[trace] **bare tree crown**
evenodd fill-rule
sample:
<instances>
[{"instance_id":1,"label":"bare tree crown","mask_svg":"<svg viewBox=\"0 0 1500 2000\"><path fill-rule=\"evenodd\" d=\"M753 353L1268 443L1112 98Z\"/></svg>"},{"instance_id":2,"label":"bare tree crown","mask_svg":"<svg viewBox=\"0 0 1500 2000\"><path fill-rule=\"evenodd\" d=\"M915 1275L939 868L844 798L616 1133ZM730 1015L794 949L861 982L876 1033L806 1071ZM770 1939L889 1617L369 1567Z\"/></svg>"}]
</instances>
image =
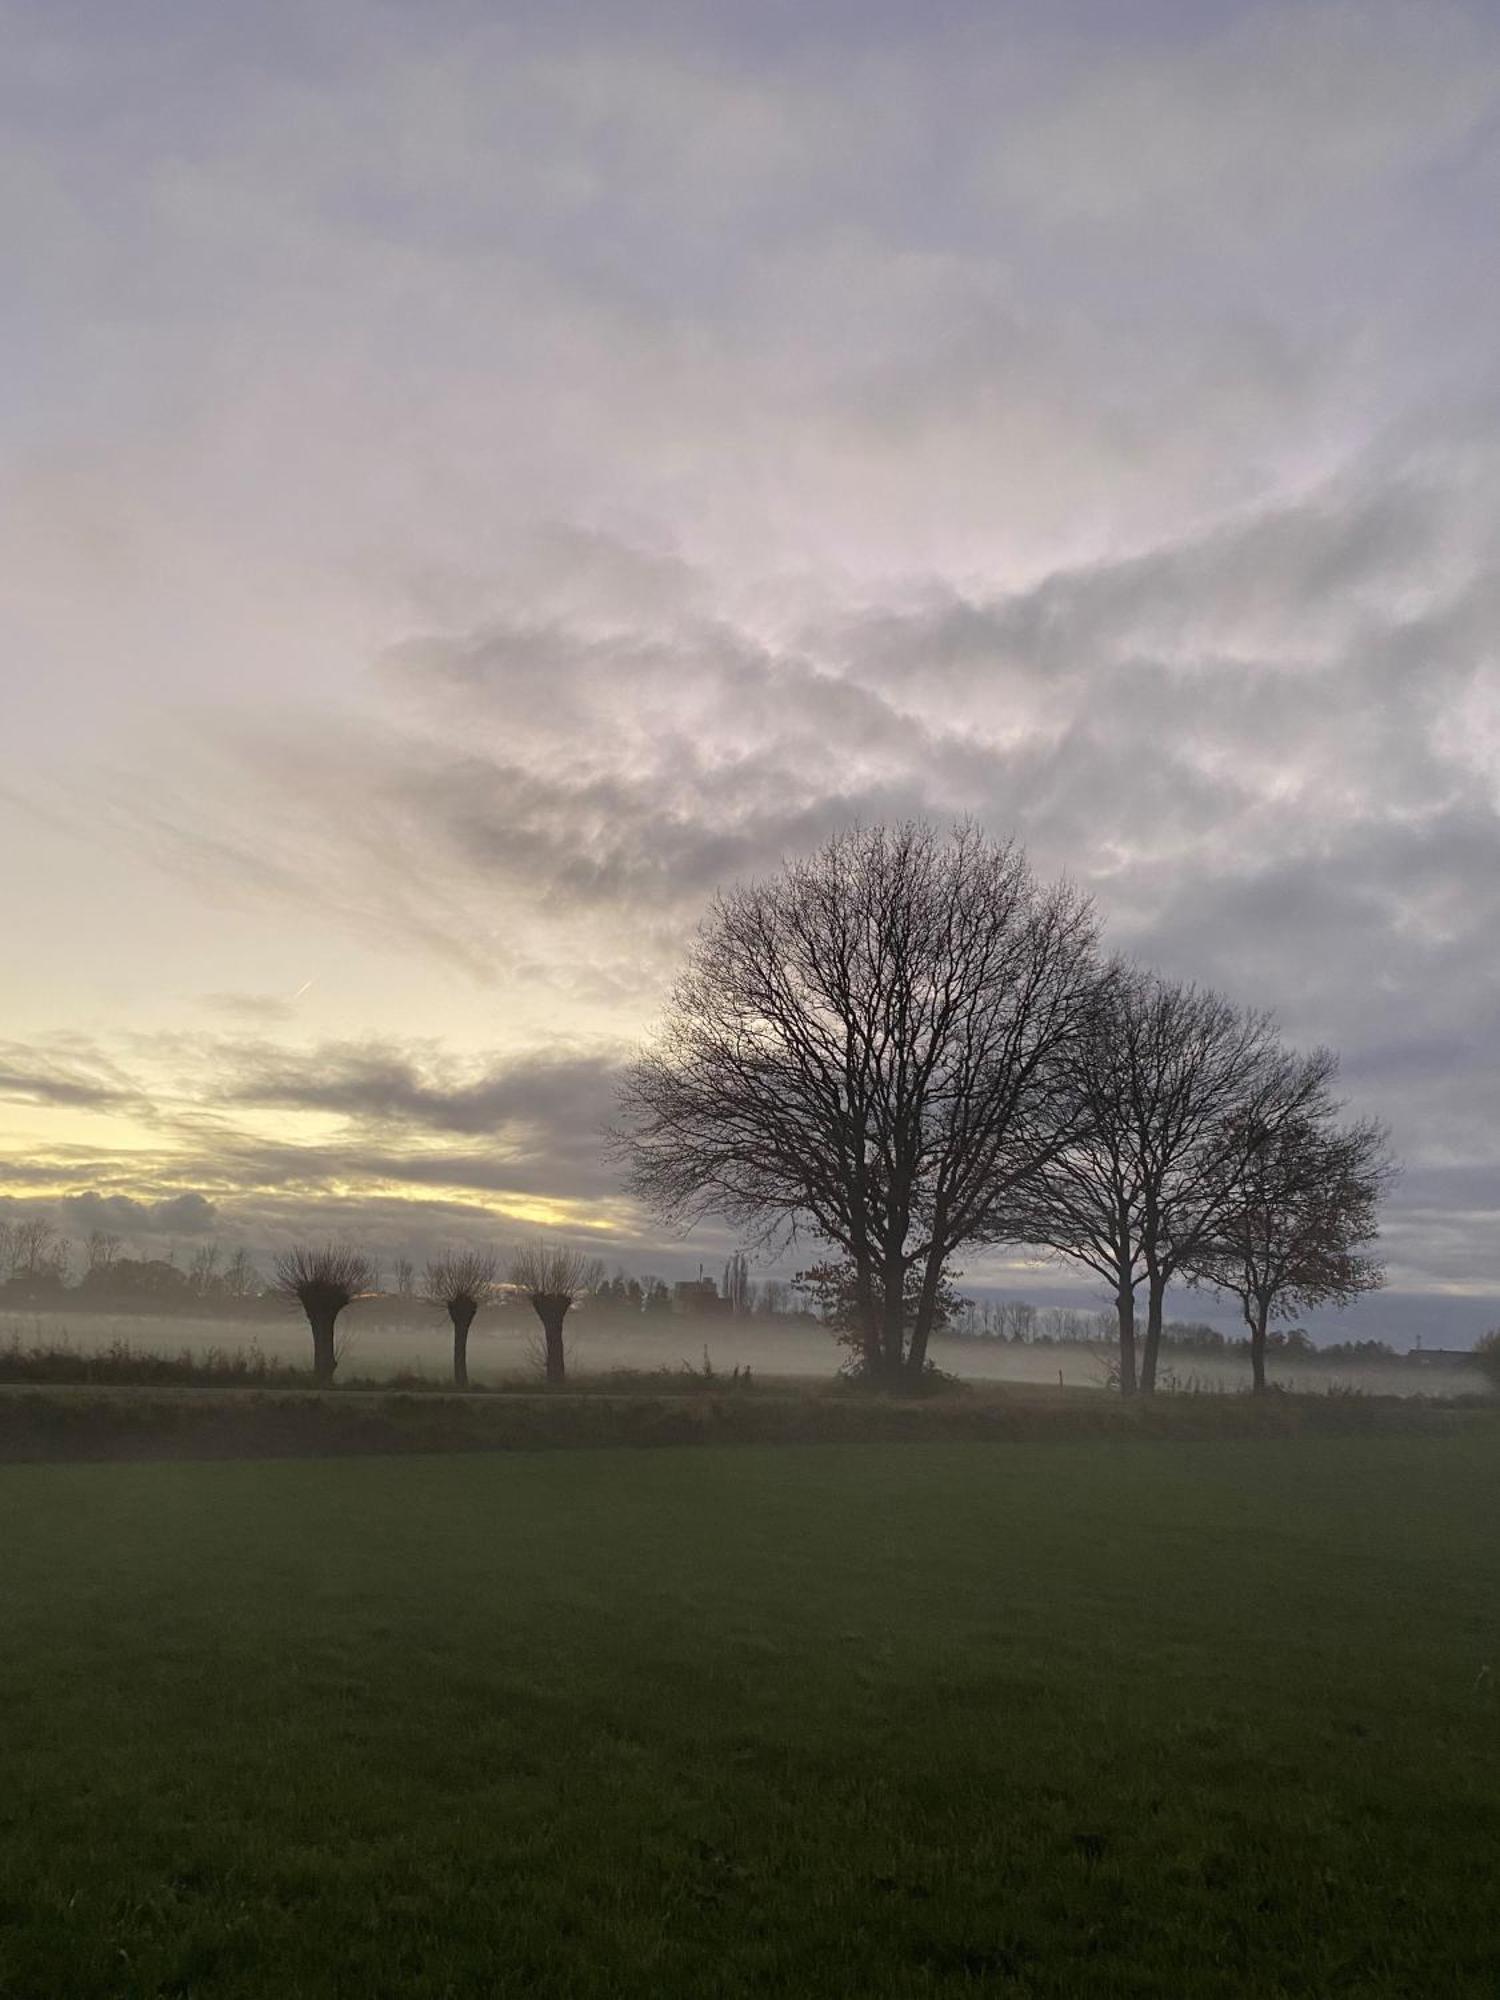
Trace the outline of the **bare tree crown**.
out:
<instances>
[{"instance_id":1,"label":"bare tree crown","mask_svg":"<svg viewBox=\"0 0 1500 2000\"><path fill-rule=\"evenodd\" d=\"M808 1227L850 1256L868 1309L877 1268L893 1306L888 1334L898 1347L905 1272L920 1269L926 1298L915 1339L922 1346L945 1259L962 1243L994 1238L1005 1194L1057 1150L1069 1102L1059 1056L1083 1023L1092 986L1094 922L1090 907L1067 887L1039 888L1020 850L964 824L948 835L914 824L848 831L769 880L718 897L673 992L660 1033L627 1078L616 1144L627 1160L632 1188L661 1217L680 1226L717 1214L761 1242Z\"/></svg>"},{"instance_id":2,"label":"bare tree crown","mask_svg":"<svg viewBox=\"0 0 1500 2000\"><path fill-rule=\"evenodd\" d=\"M539 1241L518 1247L510 1258L507 1274L509 1284L533 1300L566 1300L570 1305L584 1289L593 1266L592 1260L579 1253Z\"/></svg>"},{"instance_id":3,"label":"bare tree crown","mask_svg":"<svg viewBox=\"0 0 1500 2000\"><path fill-rule=\"evenodd\" d=\"M423 1296L428 1303L437 1306L466 1305L477 1309L486 1302L498 1281L500 1262L493 1252L478 1250L454 1250L429 1261L424 1272Z\"/></svg>"},{"instance_id":4,"label":"bare tree crown","mask_svg":"<svg viewBox=\"0 0 1500 2000\"><path fill-rule=\"evenodd\" d=\"M350 1245L331 1243L321 1246L295 1245L275 1259L275 1288L287 1298L307 1308L311 1303L347 1305L370 1286L371 1268L365 1255Z\"/></svg>"}]
</instances>

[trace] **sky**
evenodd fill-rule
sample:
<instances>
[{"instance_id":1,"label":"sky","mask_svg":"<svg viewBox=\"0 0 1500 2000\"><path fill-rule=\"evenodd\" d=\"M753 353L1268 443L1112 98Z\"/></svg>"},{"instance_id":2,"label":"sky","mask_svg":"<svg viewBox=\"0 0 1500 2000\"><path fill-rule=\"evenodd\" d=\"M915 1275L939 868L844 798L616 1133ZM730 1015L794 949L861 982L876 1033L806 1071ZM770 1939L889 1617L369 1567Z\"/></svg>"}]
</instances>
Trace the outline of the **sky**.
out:
<instances>
[{"instance_id":1,"label":"sky","mask_svg":"<svg viewBox=\"0 0 1500 2000\"><path fill-rule=\"evenodd\" d=\"M1278 1013L1291 1040L1339 1048L1350 1110L1386 1119L1405 1171L1383 1231L1392 1295L1338 1322L1348 1338L1400 1329L1463 1341L1500 1318L1500 335L1500 9L1475 4L886 0L657 5L0 0L0 219L9 277L0 300L0 926L0 1216L46 1208L76 1236L106 1226L149 1255L210 1238L263 1255L299 1236L353 1235L388 1254L547 1229L633 1267L682 1272L729 1244L711 1230L677 1243L632 1209L600 1144L619 1063L649 1030L709 897L856 820L972 815L1093 895L1110 945ZM1071 1282L1004 1251L970 1261L970 1278L1035 1297Z\"/></svg>"}]
</instances>

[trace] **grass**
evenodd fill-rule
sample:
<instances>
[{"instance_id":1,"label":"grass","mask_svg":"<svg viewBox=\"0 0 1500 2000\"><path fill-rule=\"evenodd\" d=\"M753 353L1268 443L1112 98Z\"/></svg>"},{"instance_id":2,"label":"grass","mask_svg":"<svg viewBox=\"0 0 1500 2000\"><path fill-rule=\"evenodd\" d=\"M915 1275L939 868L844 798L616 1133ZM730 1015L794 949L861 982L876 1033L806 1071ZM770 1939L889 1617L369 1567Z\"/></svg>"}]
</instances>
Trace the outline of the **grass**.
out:
<instances>
[{"instance_id":1,"label":"grass","mask_svg":"<svg viewBox=\"0 0 1500 2000\"><path fill-rule=\"evenodd\" d=\"M1021 1452L942 1444L269 1462L0 1467L0 1993L10 1996L578 1996L806 1994L1485 1996L1500 1990L1493 1889L1500 1872L1500 1437L1479 1423L1453 1436L1071 1445Z\"/></svg>"},{"instance_id":2,"label":"grass","mask_svg":"<svg viewBox=\"0 0 1500 2000\"><path fill-rule=\"evenodd\" d=\"M350 1383L330 1393L299 1386L262 1388L231 1377L226 1385L0 1384L0 1462L70 1459L283 1457L740 1443L964 1442L1025 1443L1099 1438L1196 1440L1345 1435L1453 1435L1476 1426L1494 1431L1497 1412L1487 1397L1464 1402L1333 1393L1309 1396L1164 1395L1130 1401L1096 1390L1058 1390L1035 1385L961 1385L917 1399L875 1395L836 1381L812 1385L759 1377L625 1371L581 1379L560 1391L540 1390L533 1380L480 1394Z\"/></svg>"}]
</instances>

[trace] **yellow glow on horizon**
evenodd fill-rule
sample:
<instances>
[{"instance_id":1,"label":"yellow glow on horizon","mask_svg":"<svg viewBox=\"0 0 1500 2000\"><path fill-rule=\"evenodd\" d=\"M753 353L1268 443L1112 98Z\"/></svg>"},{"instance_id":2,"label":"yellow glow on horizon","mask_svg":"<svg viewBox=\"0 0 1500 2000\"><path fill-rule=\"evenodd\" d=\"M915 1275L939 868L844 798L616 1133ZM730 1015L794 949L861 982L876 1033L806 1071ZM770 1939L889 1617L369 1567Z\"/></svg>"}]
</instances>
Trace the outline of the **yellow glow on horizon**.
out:
<instances>
[{"instance_id":1,"label":"yellow glow on horizon","mask_svg":"<svg viewBox=\"0 0 1500 2000\"><path fill-rule=\"evenodd\" d=\"M0 1156L12 1158L52 1155L63 1149L80 1151L97 1148L105 1157L121 1153L142 1153L161 1148L161 1137L131 1112L114 1108L17 1102L0 1106Z\"/></svg>"},{"instance_id":2,"label":"yellow glow on horizon","mask_svg":"<svg viewBox=\"0 0 1500 2000\"><path fill-rule=\"evenodd\" d=\"M237 1124L232 1137L287 1149L274 1175L250 1160L237 1161L234 1144L226 1144L222 1164L210 1164L215 1148L210 1130L198 1130L188 1145L178 1133L160 1133L127 1111L101 1112L88 1107L17 1105L0 1122L0 1155L31 1163L35 1177L14 1180L9 1192L28 1199L57 1200L91 1189L151 1203L167 1191L188 1186L215 1199L231 1201L300 1196L312 1201L456 1202L511 1226L615 1234L619 1222L596 1203L475 1184L462 1170L466 1154L488 1169L505 1168L500 1147L459 1149L429 1137L392 1136L390 1171L337 1172L337 1140L324 1113L296 1113ZM453 1161L448 1172L408 1177L398 1164L403 1156L411 1162Z\"/></svg>"}]
</instances>

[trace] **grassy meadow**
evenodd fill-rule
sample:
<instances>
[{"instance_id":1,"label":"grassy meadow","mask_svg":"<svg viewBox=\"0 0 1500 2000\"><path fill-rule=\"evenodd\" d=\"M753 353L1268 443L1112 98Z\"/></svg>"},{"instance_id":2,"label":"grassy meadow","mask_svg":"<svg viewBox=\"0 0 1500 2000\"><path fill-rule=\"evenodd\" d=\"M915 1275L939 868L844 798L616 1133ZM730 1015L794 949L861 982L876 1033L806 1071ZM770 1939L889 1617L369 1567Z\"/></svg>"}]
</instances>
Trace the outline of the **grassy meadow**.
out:
<instances>
[{"instance_id":1,"label":"grassy meadow","mask_svg":"<svg viewBox=\"0 0 1500 2000\"><path fill-rule=\"evenodd\" d=\"M1448 1435L990 1448L952 1443L203 1463L0 1466L0 1993L10 1996L357 1996L841 1994L1484 1996L1500 1992L1500 1534L1500 1426L1482 1417Z\"/></svg>"}]
</instances>

